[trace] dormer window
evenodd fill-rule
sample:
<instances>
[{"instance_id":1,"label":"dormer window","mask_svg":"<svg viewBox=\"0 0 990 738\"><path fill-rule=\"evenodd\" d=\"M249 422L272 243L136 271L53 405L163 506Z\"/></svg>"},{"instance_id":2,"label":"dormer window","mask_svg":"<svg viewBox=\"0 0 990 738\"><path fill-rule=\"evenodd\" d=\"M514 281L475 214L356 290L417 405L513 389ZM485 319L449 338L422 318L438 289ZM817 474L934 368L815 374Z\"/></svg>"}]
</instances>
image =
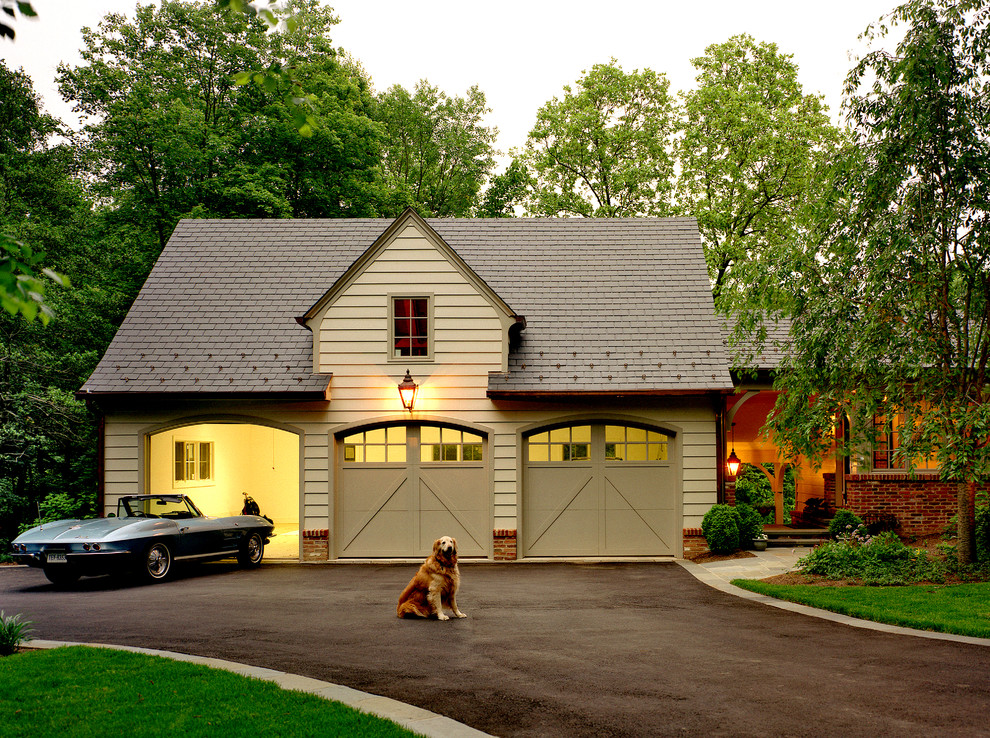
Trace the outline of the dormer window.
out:
<instances>
[{"instance_id":1,"label":"dormer window","mask_svg":"<svg viewBox=\"0 0 990 738\"><path fill-rule=\"evenodd\" d=\"M431 323L431 298L427 296L392 296L390 302L390 344L391 348L390 359L413 359L428 360L432 358Z\"/></svg>"}]
</instances>

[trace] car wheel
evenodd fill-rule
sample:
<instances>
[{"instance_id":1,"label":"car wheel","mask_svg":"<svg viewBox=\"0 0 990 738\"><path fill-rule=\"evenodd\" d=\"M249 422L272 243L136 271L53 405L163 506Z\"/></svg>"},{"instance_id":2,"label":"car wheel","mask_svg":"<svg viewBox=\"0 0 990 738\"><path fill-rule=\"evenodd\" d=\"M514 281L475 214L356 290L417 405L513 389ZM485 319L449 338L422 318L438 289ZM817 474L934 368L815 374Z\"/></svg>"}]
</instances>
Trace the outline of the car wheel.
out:
<instances>
[{"instance_id":1,"label":"car wheel","mask_svg":"<svg viewBox=\"0 0 990 738\"><path fill-rule=\"evenodd\" d=\"M171 554L168 548L164 543L159 542L152 545L147 551L144 558L141 573L146 580L155 581L159 581L166 578L170 570L172 562Z\"/></svg>"},{"instance_id":2,"label":"car wheel","mask_svg":"<svg viewBox=\"0 0 990 738\"><path fill-rule=\"evenodd\" d=\"M76 582L80 577L80 573L74 569L63 566L58 567L45 567L43 570L45 575L53 584L60 585L70 584Z\"/></svg>"},{"instance_id":3,"label":"car wheel","mask_svg":"<svg viewBox=\"0 0 990 738\"><path fill-rule=\"evenodd\" d=\"M242 545L238 555L238 561L241 566L252 568L258 566L262 561L264 550L264 542L262 537L257 533L251 533Z\"/></svg>"}]
</instances>

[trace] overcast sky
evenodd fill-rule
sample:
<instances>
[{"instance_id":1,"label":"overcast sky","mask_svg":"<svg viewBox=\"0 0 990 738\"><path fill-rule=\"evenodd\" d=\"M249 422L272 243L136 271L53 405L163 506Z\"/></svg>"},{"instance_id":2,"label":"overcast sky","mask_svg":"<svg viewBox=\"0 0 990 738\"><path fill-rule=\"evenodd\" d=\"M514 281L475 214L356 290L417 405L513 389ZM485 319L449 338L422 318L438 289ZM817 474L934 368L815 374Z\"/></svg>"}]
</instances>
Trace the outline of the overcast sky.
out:
<instances>
[{"instance_id":1,"label":"overcast sky","mask_svg":"<svg viewBox=\"0 0 990 738\"><path fill-rule=\"evenodd\" d=\"M804 91L823 93L835 118L841 98L842 81L851 64L850 56L863 50L857 38L864 28L897 5L896 0L833 0L827 3L792 0L595 0L497 0L491 3L460 0L338 0L330 3L340 19L333 40L357 58L371 76L377 91L398 83L410 89L423 77L449 94L461 94L474 83L482 89L493 111L488 121L499 128L498 146L503 152L522 145L540 107L591 66L614 57L626 71L648 67L667 74L673 90L686 90L694 85L694 69L689 60L703 54L707 46L747 32L760 41L774 42L797 62ZM0 40L0 55L11 68L24 67L45 100L47 110L71 124L76 119L69 106L60 99L53 81L59 62L78 63L82 26L95 27L107 12L133 13L136 0L31 0L40 17L37 21L18 20L16 42Z\"/></svg>"}]
</instances>

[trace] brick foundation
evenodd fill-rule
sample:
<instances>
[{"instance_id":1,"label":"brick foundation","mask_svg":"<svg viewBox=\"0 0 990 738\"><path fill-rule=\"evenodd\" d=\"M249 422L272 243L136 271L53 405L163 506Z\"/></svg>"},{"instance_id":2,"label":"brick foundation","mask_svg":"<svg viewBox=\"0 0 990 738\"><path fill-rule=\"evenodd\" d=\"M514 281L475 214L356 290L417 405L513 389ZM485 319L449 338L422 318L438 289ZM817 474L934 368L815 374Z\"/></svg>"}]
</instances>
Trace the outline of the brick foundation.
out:
<instances>
[{"instance_id":1,"label":"brick foundation","mask_svg":"<svg viewBox=\"0 0 990 738\"><path fill-rule=\"evenodd\" d=\"M899 524L896 533L912 537L941 533L957 510L956 483L946 482L933 475L918 475L913 480L902 475L886 474L856 474L845 476L845 507L860 516L868 512L886 513L895 516Z\"/></svg>"},{"instance_id":2,"label":"brick foundation","mask_svg":"<svg viewBox=\"0 0 990 738\"><path fill-rule=\"evenodd\" d=\"M303 546L303 562L325 562L329 560L329 529L318 529L316 530L306 530L302 531Z\"/></svg>"},{"instance_id":3,"label":"brick foundation","mask_svg":"<svg viewBox=\"0 0 990 738\"><path fill-rule=\"evenodd\" d=\"M494 560L499 561L512 561L517 559L517 531L509 529L497 529L493 531L493 542Z\"/></svg>"},{"instance_id":4,"label":"brick foundation","mask_svg":"<svg viewBox=\"0 0 990 738\"><path fill-rule=\"evenodd\" d=\"M695 554L708 553L709 549L705 537L703 536L701 528L683 528L683 558Z\"/></svg>"}]
</instances>

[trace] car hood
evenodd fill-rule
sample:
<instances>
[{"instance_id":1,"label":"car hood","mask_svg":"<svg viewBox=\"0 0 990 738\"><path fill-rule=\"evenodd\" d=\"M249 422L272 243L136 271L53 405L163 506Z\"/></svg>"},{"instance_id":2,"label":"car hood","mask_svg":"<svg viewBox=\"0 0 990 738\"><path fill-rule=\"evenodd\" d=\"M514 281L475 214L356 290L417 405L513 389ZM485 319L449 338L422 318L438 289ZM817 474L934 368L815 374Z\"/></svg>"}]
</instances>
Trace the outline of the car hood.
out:
<instances>
[{"instance_id":1,"label":"car hood","mask_svg":"<svg viewBox=\"0 0 990 738\"><path fill-rule=\"evenodd\" d=\"M50 542L62 540L67 541L76 539L99 540L131 526L140 527L155 526L155 524L168 523L172 521L153 520L130 518L115 518L78 519L62 520L44 524L26 531L14 540L19 543L27 543Z\"/></svg>"}]
</instances>

